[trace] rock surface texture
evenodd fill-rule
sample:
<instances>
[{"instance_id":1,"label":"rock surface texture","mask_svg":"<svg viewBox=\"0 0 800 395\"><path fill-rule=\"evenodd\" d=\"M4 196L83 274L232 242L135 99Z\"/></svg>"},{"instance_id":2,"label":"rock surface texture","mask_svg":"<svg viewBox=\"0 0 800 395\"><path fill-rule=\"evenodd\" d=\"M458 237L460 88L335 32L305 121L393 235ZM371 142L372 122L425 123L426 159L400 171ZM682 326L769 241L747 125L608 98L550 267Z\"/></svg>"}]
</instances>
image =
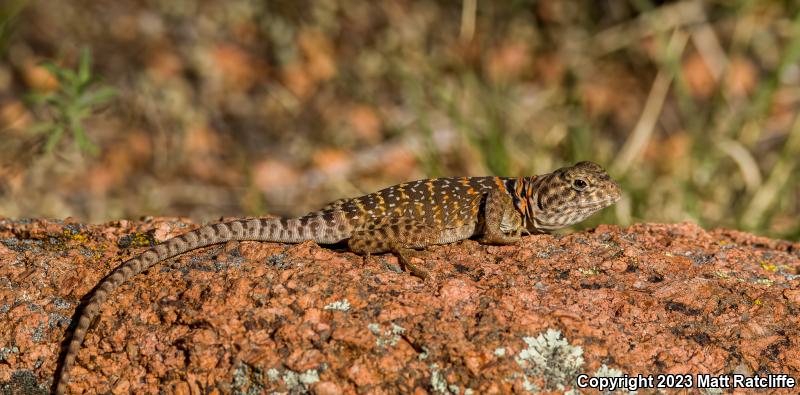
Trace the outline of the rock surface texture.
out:
<instances>
[{"instance_id":1,"label":"rock surface texture","mask_svg":"<svg viewBox=\"0 0 800 395\"><path fill-rule=\"evenodd\" d=\"M550 392L574 388L576 374L742 373L747 375L781 373L800 378L800 245L729 230L708 231L686 223L672 225L646 224L623 228L607 226L563 236L531 235L515 246L486 246L470 241L430 248L419 264L433 275L425 282L399 270L397 260L388 254L365 259L351 253L307 243L293 245L253 242L235 242L196 250L156 266L120 288L103 307L82 348L68 388L71 393L287 393L348 394L360 393L467 394ZM48 393L62 342L79 302L107 272L146 247L197 226L182 220L161 218L141 222L123 221L101 225L39 220L0 220L0 393Z\"/></svg>"}]
</instances>

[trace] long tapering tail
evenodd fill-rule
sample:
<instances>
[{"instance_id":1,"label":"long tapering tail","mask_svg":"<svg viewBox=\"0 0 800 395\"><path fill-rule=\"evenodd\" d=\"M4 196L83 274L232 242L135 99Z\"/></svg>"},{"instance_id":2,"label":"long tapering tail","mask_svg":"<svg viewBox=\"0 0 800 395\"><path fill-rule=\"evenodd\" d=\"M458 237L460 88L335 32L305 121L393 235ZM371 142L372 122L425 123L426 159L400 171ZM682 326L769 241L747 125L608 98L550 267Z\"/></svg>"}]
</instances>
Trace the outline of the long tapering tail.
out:
<instances>
[{"instance_id":1,"label":"long tapering tail","mask_svg":"<svg viewBox=\"0 0 800 395\"><path fill-rule=\"evenodd\" d=\"M205 246L236 240L266 241L296 243L308 240L314 240L320 243L334 243L349 237L350 230L344 227L334 225L341 222L340 213L330 212L320 212L298 218L290 219L261 219L239 220L206 226L173 238L153 247L120 265L99 282L89 300L77 316L78 320L67 346L62 353L62 361L54 385L54 393L58 395L64 394L69 378L70 371L90 324L97 316L100 308L111 293L123 283L160 262L188 251Z\"/></svg>"}]
</instances>

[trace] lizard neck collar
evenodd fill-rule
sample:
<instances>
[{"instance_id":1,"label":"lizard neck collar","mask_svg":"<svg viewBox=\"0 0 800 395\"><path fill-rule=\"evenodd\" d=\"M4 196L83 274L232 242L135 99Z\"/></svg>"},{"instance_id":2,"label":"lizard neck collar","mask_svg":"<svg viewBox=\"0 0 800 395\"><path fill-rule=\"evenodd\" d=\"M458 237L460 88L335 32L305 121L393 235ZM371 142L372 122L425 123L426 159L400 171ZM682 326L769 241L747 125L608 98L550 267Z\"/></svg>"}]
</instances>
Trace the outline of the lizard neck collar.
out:
<instances>
[{"instance_id":1,"label":"lizard neck collar","mask_svg":"<svg viewBox=\"0 0 800 395\"><path fill-rule=\"evenodd\" d=\"M520 177L512 179L512 182L508 189L511 191L514 206L521 216L523 224L522 227L528 233L536 227L535 222L535 217L534 192L538 177Z\"/></svg>"}]
</instances>

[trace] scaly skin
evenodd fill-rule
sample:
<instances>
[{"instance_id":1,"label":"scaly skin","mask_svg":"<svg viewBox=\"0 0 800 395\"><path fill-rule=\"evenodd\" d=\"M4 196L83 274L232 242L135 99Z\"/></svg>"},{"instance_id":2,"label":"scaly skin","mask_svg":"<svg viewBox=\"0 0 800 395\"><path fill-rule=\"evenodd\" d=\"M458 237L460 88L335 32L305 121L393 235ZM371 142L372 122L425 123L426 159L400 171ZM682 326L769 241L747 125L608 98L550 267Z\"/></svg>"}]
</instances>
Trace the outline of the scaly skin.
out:
<instances>
[{"instance_id":1,"label":"scaly skin","mask_svg":"<svg viewBox=\"0 0 800 395\"><path fill-rule=\"evenodd\" d=\"M206 226L166 241L121 264L100 282L81 312L63 357L54 385L54 392L61 395L65 392L71 368L90 325L108 296L124 282L162 261L196 248L237 240L244 240L295 243L311 240L324 245L346 241L351 252L364 255L387 252L397 254L401 263L415 275L426 277L427 273L412 265L408 258L413 250L474 237L486 244L511 244L518 241L523 233L539 233L575 224L619 200L621 193L620 188L599 165L591 162L582 162L544 175L518 178L488 177L441 178L408 182L357 198L339 200L318 211L294 219L261 219L239 220Z\"/></svg>"}]
</instances>

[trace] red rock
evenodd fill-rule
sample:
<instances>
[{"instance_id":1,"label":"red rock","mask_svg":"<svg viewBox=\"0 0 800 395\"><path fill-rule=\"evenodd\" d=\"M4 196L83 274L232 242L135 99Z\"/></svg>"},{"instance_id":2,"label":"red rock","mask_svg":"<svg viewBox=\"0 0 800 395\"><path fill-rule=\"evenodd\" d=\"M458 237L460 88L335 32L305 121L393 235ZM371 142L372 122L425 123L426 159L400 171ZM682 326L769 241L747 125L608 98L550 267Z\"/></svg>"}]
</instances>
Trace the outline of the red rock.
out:
<instances>
[{"instance_id":1,"label":"red rock","mask_svg":"<svg viewBox=\"0 0 800 395\"><path fill-rule=\"evenodd\" d=\"M356 361L348 370L348 378L354 382L359 387L371 386L379 384L380 380L378 373L367 365Z\"/></svg>"},{"instance_id":2,"label":"red rock","mask_svg":"<svg viewBox=\"0 0 800 395\"><path fill-rule=\"evenodd\" d=\"M426 390L420 387L415 387L414 392L413 390L413 395L427 395L428 393Z\"/></svg>"},{"instance_id":3,"label":"red rock","mask_svg":"<svg viewBox=\"0 0 800 395\"><path fill-rule=\"evenodd\" d=\"M800 289L787 289L783 291L783 296L788 300L793 303L797 305L800 305Z\"/></svg>"},{"instance_id":4,"label":"red rock","mask_svg":"<svg viewBox=\"0 0 800 395\"><path fill-rule=\"evenodd\" d=\"M448 385L475 393L502 394L548 383L543 377L526 376L518 361L532 340L549 329L558 329L570 345L582 347L582 372L590 374L604 364L628 374L683 373L782 372L800 379L800 325L797 271L800 266L800 245L729 230L706 231L693 224L641 224L626 228L607 226L566 236L526 236L518 246L482 246L472 241L431 248L421 254L420 265L432 271L433 280L425 281L392 270L397 260L389 256L362 257L308 243L292 246L273 243L235 242L194 251L148 270L114 292L89 332L72 371L71 391L91 393L228 393L256 389L266 392L313 392L318 394L387 393L436 393ZM143 247L120 247L120 238L140 231L156 232L159 241L185 230L176 219L156 219L149 222L121 221L103 226L52 221L0 222L0 385L21 388L23 371L44 387L50 386L64 332L79 300L117 263L142 251Z\"/></svg>"},{"instance_id":5,"label":"red rock","mask_svg":"<svg viewBox=\"0 0 800 395\"><path fill-rule=\"evenodd\" d=\"M330 382L319 382L314 386L313 391L314 389L314 394L319 395L339 395L343 393L340 387L336 383Z\"/></svg>"}]
</instances>

